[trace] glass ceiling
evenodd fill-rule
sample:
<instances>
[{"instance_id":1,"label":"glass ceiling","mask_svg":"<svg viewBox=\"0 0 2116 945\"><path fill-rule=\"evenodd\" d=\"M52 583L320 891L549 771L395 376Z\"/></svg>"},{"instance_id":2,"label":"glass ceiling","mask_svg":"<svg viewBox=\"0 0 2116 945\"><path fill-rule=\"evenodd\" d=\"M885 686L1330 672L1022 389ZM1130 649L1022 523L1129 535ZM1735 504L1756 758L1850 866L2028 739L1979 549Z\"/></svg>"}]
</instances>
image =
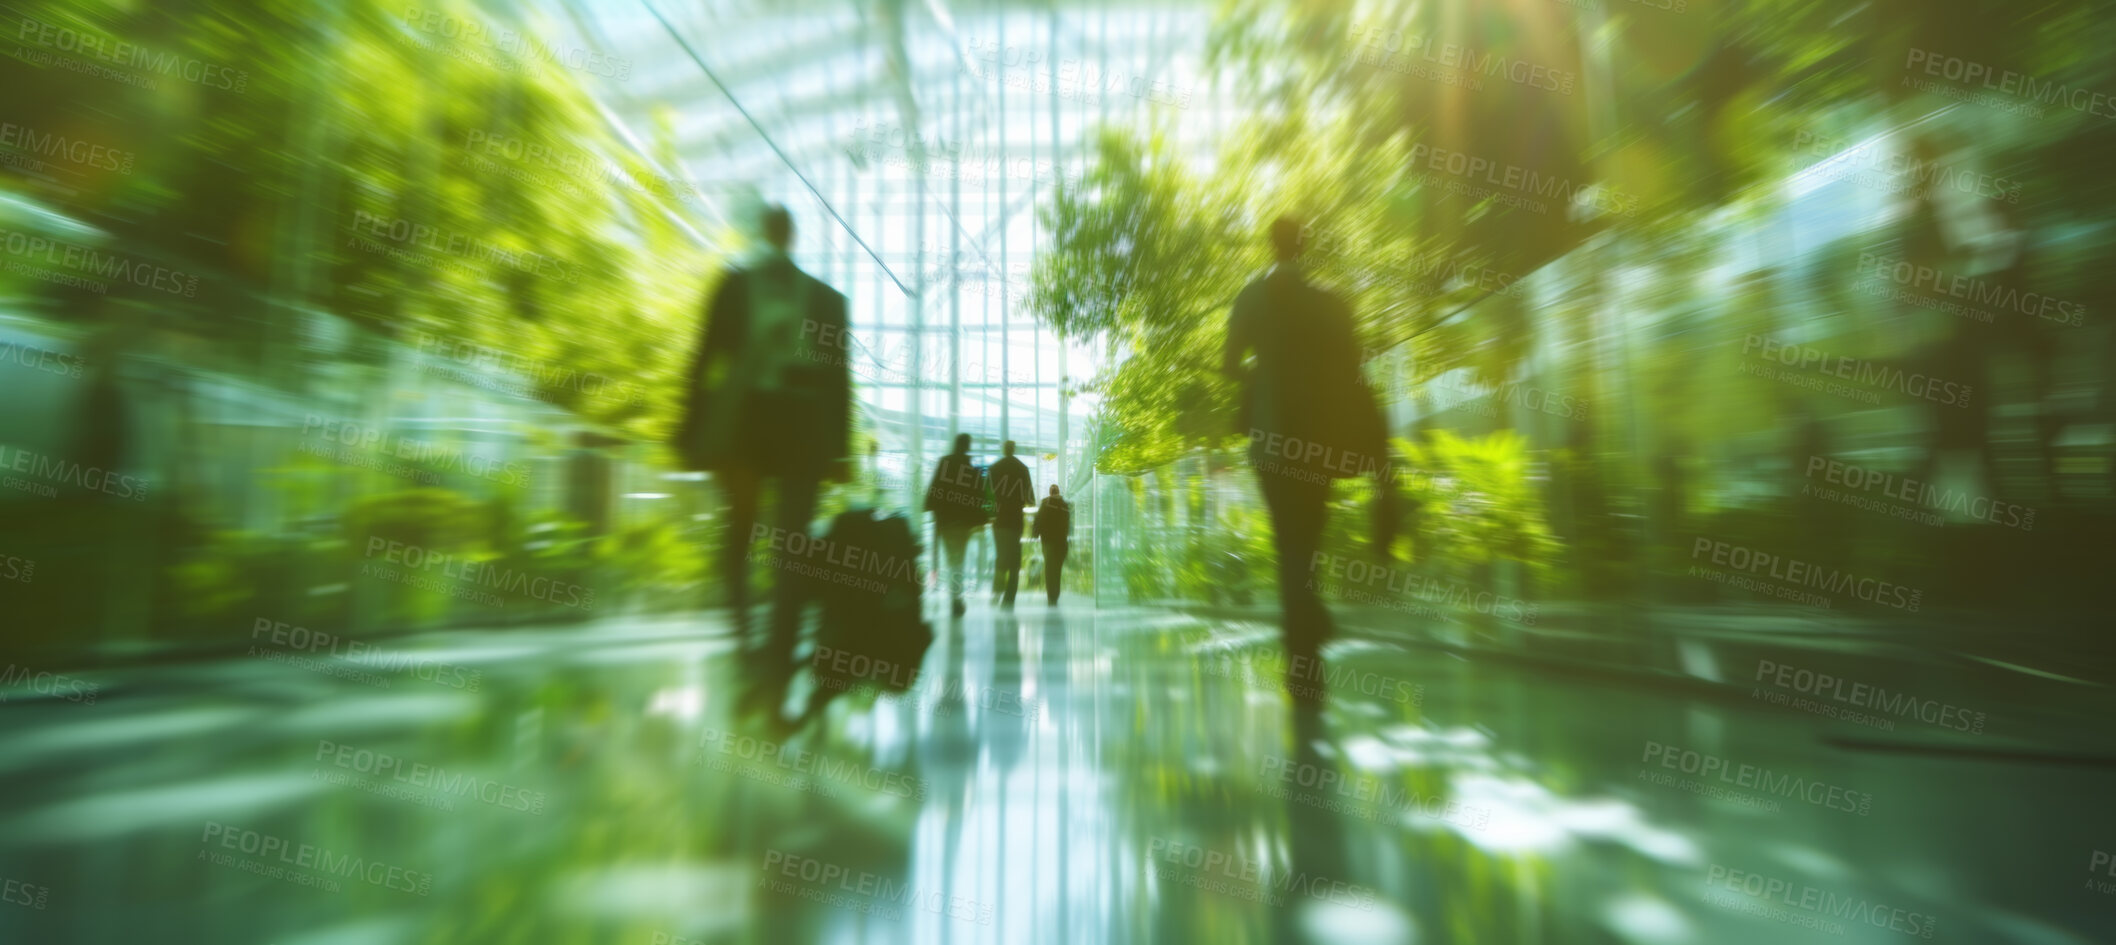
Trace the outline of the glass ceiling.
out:
<instances>
[{"instance_id":1,"label":"glass ceiling","mask_svg":"<svg viewBox=\"0 0 2116 945\"><path fill-rule=\"evenodd\" d=\"M1158 124L1187 151L1224 123L1198 78L1209 9L1203 5L851 3L678 4L660 0L549 0L541 6L494 14L515 19L526 33L578 47L556 51L583 73L610 121L684 193L687 186L717 231L697 234L706 243L737 246L763 202L784 202L796 216L796 262L846 293L851 302L860 401L879 443L883 476L909 492L958 431L972 433L979 457L997 456L1001 439L1014 438L1042 482L1083 483L1096 396L1067 392L1096 372L1106 352L1061 341L1036 324L1025 305L1031 263L1043 238L1034 212L1060 180L1081 174L1092 129L1101 122Z\"/></svg>"}]
</instances>

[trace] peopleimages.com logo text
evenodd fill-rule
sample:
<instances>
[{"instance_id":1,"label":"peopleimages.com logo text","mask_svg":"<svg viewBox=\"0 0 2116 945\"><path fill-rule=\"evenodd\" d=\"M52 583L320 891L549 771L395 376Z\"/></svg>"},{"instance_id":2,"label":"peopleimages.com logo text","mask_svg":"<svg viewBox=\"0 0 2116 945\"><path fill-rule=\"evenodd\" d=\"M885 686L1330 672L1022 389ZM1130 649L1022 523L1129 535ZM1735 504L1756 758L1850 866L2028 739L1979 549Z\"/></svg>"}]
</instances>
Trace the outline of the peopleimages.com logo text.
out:
<instances>
[{"instance_id":1,"label":"peopleimages.com logo text","mask_svg":"<svg viewBox=\"0 0 2116 945\"><path fill-rule=\"evenodd\" d=\"M1860 600L1917 613L1921 606L1922 590L1848 572L1705 537L1698 537L1693 544L1693 560L1708 559L1714 564L1741 572L1767 576L1792 586L1811 587L1839 594L1848 593Z\"/></svg>"},{"instance_id":2,"label":"peopleimages.com logo text","mask_svg":"<svg viewBox=\"0 0 2116 945\"><path fill-rule=\"evenodd\" d=\"M1739 762L1714 754L1654 740L1646 740L1640 761L1716 783L1757 791L1775 797L1802 801L1828 809L1866 816L1871 813L1873 794L1752 764Z\"/></svg>"},{"instance_id":3,"label":"peopleimages.com logo text","mask_svg":"<svg viewBox=\"0 0 2116 945\"><path fill-rule=\"evenodd\" d=\"M1868 360L1833 354L1811 346L1786 343L1757 334L1748 334L1744 340L1743 353L1803 371L1850 381L1867 386L1891 389L1910 397L1922 399L1943 405L1968 407L1973 391L1971 386Z\"/></svg>"},{"instance_id":4,"label":"peopleimages.com logo text","mask_svg":"<svg viewBox=\"0 0 2116 945\"><path fill-rule=\"evenodd\" d=\"M335 892L340 888L331 877L361 881L373 886L424 897L431 893L433 875L306 843L296 843L279 836L214 821L205 822L198 859L280 879L297 885L314 886ZM238 860L224 851L234 851L260 858Z\"/></svg>"},{"instance_id":5,"label":"peopleimages.com logo text","mask_svg":"<svg viewBox=\"0 0 2116 945\"><path fill-rule=\"evenodd\" d=\"M1850 706L1900 718L1917 720L1962 732L1980 734L1984 730L1988 715L1951 704L1829 674L1767 659L1759 659L1754 681L1802 695L1823 698Z\"/></svg>"},{"instance_id":6,"label":"peopleimages.com logo text","mask_svg":"<svg viewBox=\"0 0 2116 945\"><path fill-rule=\"evenodd\" d=\"M2055 80L2004 69L1996 69L1986 64L1921 48L1911 48L1907 53L1903 68L1979 88L1993 90L2041 105L2055 105L2096 116L2116 119L2116 96L2085 88L2077 88Z\"/></svg>"},{"instance_id":7,"label":"peopleimages.com logo text","mask_svg":"<svg viewBox=\"0 0 2116 945\"><path fill-rule=\"evenodd\" d=\"M1936 918L1925 914L1815 887L1757 873L1715 864L1710 866L1705 880L1708 889L1723 889L1747 896L1757 904L1787 907L1813 917L1825 918L1890 930L1914 937L1929 939L1935 935Z\"/></svg>"}]
</instances>

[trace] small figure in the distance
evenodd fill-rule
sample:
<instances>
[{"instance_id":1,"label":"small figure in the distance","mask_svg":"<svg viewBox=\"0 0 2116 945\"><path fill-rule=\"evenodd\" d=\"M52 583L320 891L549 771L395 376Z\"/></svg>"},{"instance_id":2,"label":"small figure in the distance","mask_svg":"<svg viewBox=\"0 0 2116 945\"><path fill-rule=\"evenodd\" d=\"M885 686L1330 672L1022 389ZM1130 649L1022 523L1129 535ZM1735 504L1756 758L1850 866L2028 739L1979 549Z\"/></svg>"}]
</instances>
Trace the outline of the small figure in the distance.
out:
<instances>
[{"instance_id":1,"label":"small figure in the distance","mask_svg":"<svg viewBox=\"0 0 2116 945\"><path fill-rule=\"evenodd\" d=\"M1025 508L1035 502L1033 479L1026 465L1015 456L1017 446L1013 440L1002 443L1004 456L992 464L987 473L987 478L994 500L993 537L996 548L995 575L996 590L1000 595L1002 609L1012 610L1017 592L1022 564L1021 544L1024 530Z\"/></svg>"},{"instance_id":2,"label":"small figure in the distance","mask_svg":"<svg viewBox=\"0 0 2116 945\"><path fill-rule=\"evenodd\" d=\"M965 557L970 534L986 522L983 473L970 457L971 435L963 432L954 439L954 451L939 460L925 495L924 508L933 515L934 528L942 548L951 601L951 615L961 617L964 613Z\"/></svg>"},{"instance_id":3,"label":"small figure in the distance","mask_svg":"<svg viewBox=\"0 0 2116 945\"><path fill-rule=\"evenodd\" d=\"M1044 557L1044 575L1049 605L1054 606L1060 596L1062 569L1069 550L1069 538L1072 526L1070 506L1061 496L1058 485L1051 484L1048 496L1038 508L1033 527L1033 536L1041 540Z\"/></svg>"}]
</instances>

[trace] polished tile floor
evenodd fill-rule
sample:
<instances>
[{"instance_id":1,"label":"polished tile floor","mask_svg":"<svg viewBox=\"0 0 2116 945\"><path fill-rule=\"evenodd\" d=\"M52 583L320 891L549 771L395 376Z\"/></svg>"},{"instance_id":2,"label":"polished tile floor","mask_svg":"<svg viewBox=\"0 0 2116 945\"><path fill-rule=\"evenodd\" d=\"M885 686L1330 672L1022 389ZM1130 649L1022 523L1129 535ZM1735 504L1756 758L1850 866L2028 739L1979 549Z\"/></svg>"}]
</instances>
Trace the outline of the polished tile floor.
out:
<instances>
[{"instance_id":1,"label":"polished tile floor","mask_svg":"<svg viewBox=\"0 0 2116 945\"><path fill-rule=\"evenodd\" d=\"M94 702L14 688L0 715L6 805L0 835L0 942L366 943L1079 942L1763 943L1912 941L2075 943L2116 941L2116 875L2094 853L2116 850L2116 770L2092 758L2043 759L2000 752L2059 726L2108 724L2033 713L2034 686L1969 699L1995 723L1977 736L1905 719L1892 732L1775 703L1768 691L1718 691L1527 668L1374 639L1341 639L1329 652L1330 698L1318 714L1291 708L1271 626L1143 609L1044 608L943 619L916 683L905 694L845 693L791 733L735 711L743 675L724 622L708 616L396 637L358 648L265 630L235 657L82 674Z\"/></svg>"}]
</instances>

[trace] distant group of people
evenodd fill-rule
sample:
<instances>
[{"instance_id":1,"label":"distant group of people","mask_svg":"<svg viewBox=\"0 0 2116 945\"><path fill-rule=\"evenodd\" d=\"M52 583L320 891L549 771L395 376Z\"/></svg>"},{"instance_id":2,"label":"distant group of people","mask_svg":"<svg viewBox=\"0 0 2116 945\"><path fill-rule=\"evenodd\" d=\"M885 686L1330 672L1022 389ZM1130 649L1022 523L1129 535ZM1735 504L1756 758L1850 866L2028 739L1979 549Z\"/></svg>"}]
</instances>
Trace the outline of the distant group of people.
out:
<instances>
[{"instance_id":1,"label":"distant group of people","mask_svg":"<svg viewBox=\"0 0 2116 945\"><path fill-rule=\"evenodd\" d=\"M964 597L966 550L971 533L986 524L988 499L996 548L995 584L1002 608L1012 609L1017 592L1022 562L1021 546L1027 506L1034 501L1034 483L1026 466L1015 456L1016 444L1010 440L1003 443L1004 456L988 469L978 469L970 454L972 439L969 434L958 434L952 452L938 461L924 497L924 509L933 515L936 534L941 544L954 617L966 612ZM1042 543L1048 603L1055 606L1059 597L1063 563L1068 553L1071 528L1070 507L1054 483L1037 511L1031 535Z\"/></svg>"},{"instance_id":2,"label":"distant group of people","mask_svg":"<svg viewBox=\"0 0 2116 945\"><path fill-rule=\"evenodd\" d=\"M772 206L761 219L766 248L760 259L724 277L709 303L704 337L692 367L676 447L690 468L714 472L724 486L730 508L724 565L738 629L747 636L749 618L748 553L763 483L777 481L777 529L807 534L822 480L850 481L851 366L837 340L848 337L846 297L796 267L787 254L793 227L785 208ZM1308 570L1322 535L1331 481L1368 470L1385 475L1387 442L1378 404L1363 382L1350 308L1341 299L1309 282L1299 264L1304 235L1300 222L1282 217L1270 229L1277 265L1241 290L1230 315L1221 369L1241 388L1241 418L1274 527L1287 666L1316 667L1332 624ZM943 554L953 616L964 615L964 561L971 534L990 522L996 543L996 589L1002 607L1012 608L1022 565L1021 542L1035 485L1010 440L991 469L980 469L971 457L971 436L962 433L936 466L923 499ZM1029 532L1042 543L1047 596L1056 605L1071 528L1070 509L1053 484ZM783 578L775 581L769 631L759 653L772 672L790 672L800 613L799 584ZM1389 492L1379 489L1376 545L1386 556L1395 523ZM1288 675L1287 686L1297 704L1313 705L1321 688ZM1298 451L1273 451L1269 444L1301 443Z\"/></svg>"}]
</instances>

